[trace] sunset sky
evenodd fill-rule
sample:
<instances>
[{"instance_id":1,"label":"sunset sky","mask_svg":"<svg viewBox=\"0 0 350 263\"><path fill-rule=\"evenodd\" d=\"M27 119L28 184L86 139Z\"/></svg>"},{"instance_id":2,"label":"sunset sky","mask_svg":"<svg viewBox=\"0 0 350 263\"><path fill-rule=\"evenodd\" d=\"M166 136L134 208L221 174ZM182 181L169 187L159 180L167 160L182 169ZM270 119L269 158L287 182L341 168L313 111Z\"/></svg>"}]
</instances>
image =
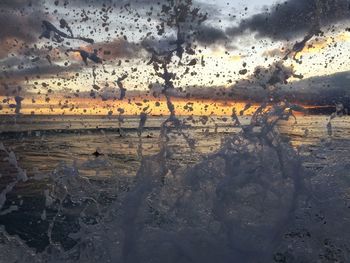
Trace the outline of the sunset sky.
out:
<instances>
[{"instance_id":1,"label":"sunset sky","mask_svg":"<svg viewBox=\"0 0 350 263\"><path fill-rule=\"evenodd\" d=\"M148 0L42 0L1 0L0 5L0 23L3 28L0 32L0 63L1 67L0 80L1 114L14 113L18 104L18 97L22 98L20 112L26 114L119 114L122 108L125 114L137 114L143 111L153 114L166 114L165 102L161 95L162 81L155 73L152 65L146 65L152 56L144 49L144 42L160 51L167 48L174 37L174 31L168 27L162 36L157 34L157 27L161 22L158 15L165 0L154 1ZM204 13L208 13L208 19L197 28L198 34L195 38L196 54L184 57L184 65L194 58L203 62L192 66L180 66L175 61L169 68L176 74L174 94L177 114L230 114L233 106L242 110L247 100L257 104L268 97L279 100L286 99L305 105L332 105L339 102L350 106L348 82L350 37L349 22L350 14L347 0L328 0L248 1L198 0L193 3ZM39 37L43 33L42 20L46 20L68 35L70 29L74 35L94 39L94 44L74 39L65 39L61 42ZM69 49L78 49L90 52L97 48L97 56L103 59L103 64L95 64L92 60L85 65L79 53ZM288 55L295 43L302 41L317 24L319 29L307 42L305 46L295 57ZM120 92L116 80L126 74L127 78L122 82L126 90L126 97L120 101ZM284 84L277 83L266 87L266 82L277 76L286 80ZM60 21L63 17L68 26L60 28ZM97 75L94 83L93 67ZM272 96L270 89L276 90Z\"/></svg>"}]
</instances>

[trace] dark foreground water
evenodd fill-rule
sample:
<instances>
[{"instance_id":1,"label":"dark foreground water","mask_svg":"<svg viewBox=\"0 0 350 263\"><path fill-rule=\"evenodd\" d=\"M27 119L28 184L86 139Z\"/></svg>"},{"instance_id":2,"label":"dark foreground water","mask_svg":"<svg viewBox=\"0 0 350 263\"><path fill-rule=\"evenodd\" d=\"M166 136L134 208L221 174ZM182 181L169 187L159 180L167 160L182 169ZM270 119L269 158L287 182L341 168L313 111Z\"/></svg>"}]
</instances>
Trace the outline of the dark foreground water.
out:
<instances>
[{"instance_id":1,"label":"dark foreground water","mask_svg":"<svg viewBox=\"0 0 350 263\"><path fill-rule=\"evenodd\" d=\"M162 150L159 135L162 118L150 117L140 135L139 117L127 117L122 124L115 118L91 116L76 117L66 116L35 116L19 117L1 116L0 121L0 262L263 262L350 262L350 117L335 118L332 122L332 132L327 130L328 116L298 116L297 121L279 122L278 128L282 135L276 139L252 134L249 138L238 135L240 129L233 126L230 118L221 117L205 118L193 117L183 118L183 128L169 133L166 151ZM241 117L241 123L249 123L250 117Z\"/></svg>"}]
</instances>

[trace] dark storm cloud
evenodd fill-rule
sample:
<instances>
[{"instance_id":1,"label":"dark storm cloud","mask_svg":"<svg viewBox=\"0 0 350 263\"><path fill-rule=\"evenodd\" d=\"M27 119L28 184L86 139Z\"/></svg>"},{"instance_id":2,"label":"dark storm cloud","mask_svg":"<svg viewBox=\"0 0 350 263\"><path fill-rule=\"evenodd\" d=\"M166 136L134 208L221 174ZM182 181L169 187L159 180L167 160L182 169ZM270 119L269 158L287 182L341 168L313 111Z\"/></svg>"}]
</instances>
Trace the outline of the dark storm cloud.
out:
<instances>
[{"instance_id":1,"label":"dark storm cloud","mask_svg":"<svg viewBox=\"0 0 350 263\"><path fill-rule=\"evenodd\" d=\"M2 0L0 3L0 23L1 27L0 32L0 59L7 56L9 52L17 51L25 44L32 44L37 40L41 30L41 18L43 15L42 6L40 5L41 1L17 0ZM22 44L18 43L22 41Z\"/></svg>"},{"instance_id":2,"label":"dark storm cloud","mask_svg":"<svg viewBox=\"0 0 350 263\"><path fill-rule=\"evenodd\" d=\"M115 5L122 6L126 5L137 6L143 7L141 6L150 6L148 5L156 6L160 6L163 4L171 2L168 0L58 0L56 5L82 5L89 6L108 5ZM208 5L202 4L206 7Z\"/></svg>"},{"instance_id":3,"label":"dark storm cloud","mask_svg":"<svg viewBox=\"0 0 350 263\"><path fill-rule=\"evenodd\" d=\"M350 109L350 88L349 90L348 85L350 78L350 71L331 74L333 75L325 76L314 77L296 82L291 85L283 86L280 92L280 96L284 96L290 100L299 101L306 104L313 105L335 105L335 103L343 103L346 108Z\"/></svg>"},{"instance_id":4,"label":"dark storm cloud","mask_svg":"<svg viewBox=\"0 0 350 263\"><path fill-rule=\"evenodd\" d=\"M12 8L21 9L29 7L35 7L41 5L42 1L40 0L1 0L0 3L0 9L5 8Z\"/></svg>"},{"instance_id":5,"label":"dark storm cloud","mask_svg":"<svg viewBox=\"0 0 350 263\"><path fill-rule=\"evenodd\" d=\"M39 11L31 13L30 15L22 15L17 12L10 12L6 13L3 9L0 16L0 23L2 27L0 31L0 42L3 42L7 40L13 39L20 40L30 43L34 42L37 38L41 29L41 21L37 18L43 15Z\"/></svg>"},{"instance_id":6,"label":"dark storm cloud","mask_svg":"<svg viewBox=\"0 0 350 263\"><path fill-rule=\"evenodd\" d=\"M0 32L0 42L8 38L17 38L17 39L31 42L36 39L36 35L41 29L41 19L40 19L43 15L42 8L40 0L35 1L25 0L0 0L0 23L2 26Z\"/></svg>"},{"instance_id":7,"label":"dark storm cloud","mask_svg":"<svg viewBox=\"0 0 350 263\"><path fill-rule=\"evenodd\" d=\"M202 45L208 46L217 45L223 45L228 39L224 31L218 28L206 25L201 25L196 33L193 34L192 40L197 42ZM152 38L146 38L141 42L141 46L146 50L154 49L158 53L163 53L170 50L174 49L174 44L176 41L176 37L173 35L165 37L160 39Z\"/></svg>"},{"instance_id":8,"label":"dark storm cloud","mask_svg":"<svg viewBox=\"0 0 350 263\"><path fill-rule=\"evenodd\" d=\"M11 83L16 83L18 84L26 82L26 79L35 79L38 77L42 78L49 77L62 77L66 74L77 72L81 71L82 67L81 64L76 63L66 66L52 65L47 63L43 63L36 66L32 66L27 68L15 70L2 71L0 75L0 84Z\"/></svg>"},{"instance_id":9,"label":"dark storm cloud","mask_svg":"<svg viewBox=\"0 0 350 263\"><path fill-rule=\"evenodd\" d=\"M160 0L158 1L150 0L84 0L70 0L66 1L58 1L56 5L63 5L81 8L100 8L104 6L106 11L107 9L110 15L117 11L119 12L119 8L129 11L131 15L135 15L138 17L149 18L160 23L159 16L161 10L163 5L169 4L170 0ZM222 43L228 39L225 33L222 29L214 27L210 25L202 25L198 28L199 32L196 37L196 39L200 44L209 45ZM201 13L210 13L209 20L212 15L220 15L219 11L215 9L215 5L211 5L199 2L193 1L193 6L199 9ZM193 24L185 25L184 23L182 26L186 28L193 31ZM110 10L109 7L115 8ZM183 30L187 32L187 29Z\"/></svg>"},{"instance_id":10,"label":"dark storm cloud","mask_svg":"<svg viewBox=\"0 0 350 263\"><path fill-rule=\"evenodd\" d=\"M227 34L233 37L243 34L246 30L256 32L259 37L267 37L276 40L288 40L302 34L304 34L316 26L324 26L350 18L349 7L349 0L290 0L282 3L276 4L270 8L268 12L260 13L240 22L238 26L229 28L226 30Z\"/></svg>"},{"instance_id":11,"label":"dark storm cloud","mask_svg":"<svg viewBox=\"0 0 350 263\"><path fill-rule=\"evenodd\" d=\"M207 45L217 44L225 42L228 38L224 31L218 28L213 27L208 25L202 25L199 29L196 37L197 41L202 44Z\"/></svg>"},{"instance_id":12,"label":"dark storm cloud","mask_svg":"<svg viewBox=\"0 0 350 263\"><path fill-rule=\"evenodd\" d=\"M152 0L59 0L56 2L57 6L64 6L68 7L71 6L84 8L89 7L95 7L108 6L121 7L123 6L129 9L130 8L137 8L135 7L141 8L151 6L159 6L169 1L165 0L154 1Z\"/></svg>"},{"instance_id":13,"label":"dark storm cloud","mask_svg":"<svg viewBox=\"0 0 350 263\"><path fill-rule=\"evenodd\" d=\"M314 77L286 84L282 84L276 85L276 90L271 93L268 89L264 89L258 82L245 81L241 81L231 87L229 93L231 98L235 100L239 100L255 102L261 102L273 99L275 102L286 100L290 102L298 103L315 106L328 106L335 105L335 103L343 103L346 108L350 108L350 89L346 88L350 78L350 72L342 72L333 74L334 75Z\"/></svg>"}]
</instances>

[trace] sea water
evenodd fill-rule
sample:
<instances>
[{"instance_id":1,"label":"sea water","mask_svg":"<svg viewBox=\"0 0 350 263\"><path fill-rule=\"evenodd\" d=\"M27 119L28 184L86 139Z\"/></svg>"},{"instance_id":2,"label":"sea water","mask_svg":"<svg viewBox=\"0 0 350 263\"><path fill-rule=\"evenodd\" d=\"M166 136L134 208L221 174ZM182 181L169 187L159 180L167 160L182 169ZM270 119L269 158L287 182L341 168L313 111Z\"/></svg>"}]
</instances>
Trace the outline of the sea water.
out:
<instances>
[{"instance_id":1,"label":"sea water","mask_svg":"<svg viewBox=\"0 0 350 263\"><path fill-rule=\"evenodd\" d=\"M2 228L0 262L107 262L345 262L349 259L350 217L349 141L350 133L349 117L336 118L332 123L332 135L327 130L328 116L300 116L295 119L278 122L279 135L273 138L266 134L253 131L242 135L239 128L233 126L230 117L181 117L185 128L170 133L165 151L159 138L162 117L149 117L140 138L138 132L139 117L126 117L120 126L117 118L93 116L38 116L4 117L0 126L2 143L0 181L3 203L0 216ZM239 117L242 124L251 123L251 117ZM184 138L183 132L194 141L192 148ZM23 170L28 179L17 176Z\"/></svg>"}]
</instances>

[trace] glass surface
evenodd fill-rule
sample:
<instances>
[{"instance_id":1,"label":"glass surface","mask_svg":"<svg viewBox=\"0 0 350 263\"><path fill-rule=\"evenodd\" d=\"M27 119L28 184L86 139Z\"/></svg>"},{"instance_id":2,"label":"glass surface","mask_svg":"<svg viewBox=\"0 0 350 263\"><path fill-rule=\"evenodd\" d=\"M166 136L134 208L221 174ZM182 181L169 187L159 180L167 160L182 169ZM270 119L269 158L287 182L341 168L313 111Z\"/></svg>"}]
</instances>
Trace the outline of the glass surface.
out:
<instances>
[{"instance_id":1,"label":"glass surface","mask_svg":"<svg viewBox=\"0 0 350 263\"><path fill-rule=\"evenodd\" d=\"M350 6L348 0L233 0L156 0L0 0L0 263L72 262L171 263L253 263L350 262L350 92L349 88Z\"/></svg>"}]
</instances>

